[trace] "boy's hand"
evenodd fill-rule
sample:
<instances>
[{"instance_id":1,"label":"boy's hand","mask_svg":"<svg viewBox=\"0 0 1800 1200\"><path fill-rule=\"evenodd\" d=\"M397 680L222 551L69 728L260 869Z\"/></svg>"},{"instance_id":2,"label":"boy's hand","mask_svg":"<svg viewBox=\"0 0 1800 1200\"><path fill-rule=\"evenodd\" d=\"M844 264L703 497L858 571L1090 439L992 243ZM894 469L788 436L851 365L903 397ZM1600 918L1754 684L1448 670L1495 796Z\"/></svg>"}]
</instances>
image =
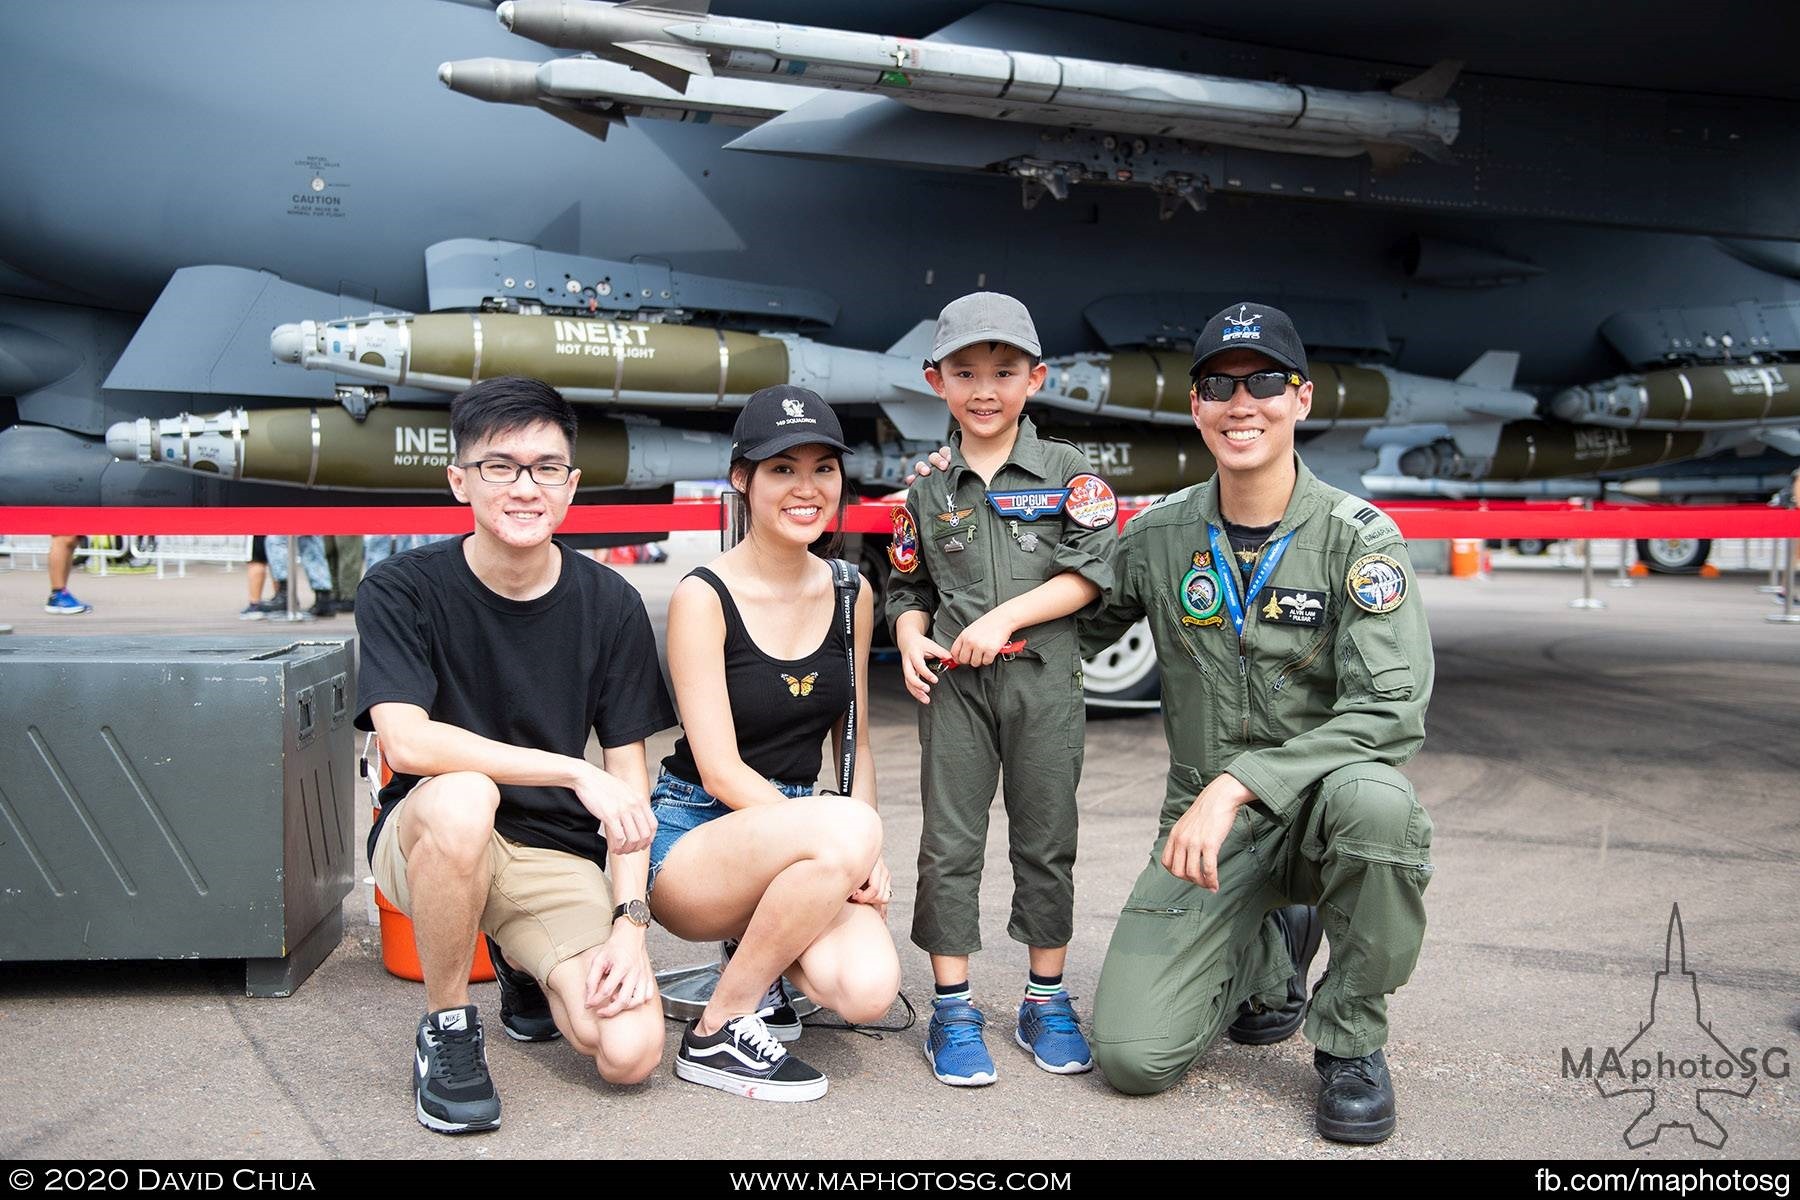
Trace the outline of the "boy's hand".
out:
<instances>
[{"instance_id":1,"label":"boy's hand","mask_svg":"<svg viewBox=\"0 0 1800 1200\"><path fill-rule=\"evenodd\" d=\"M953 657L950 653L925 635L915 634L901 634L899 649L902 657L903 680L910 694L921 704L929 704L929 688L937 682L937 676L931 669L931 665L936 659Z\"/></svg>"},{"instance_id":2,"label":"boy's hand","mask_svg":"<svg viewBox=\"0 0 1800 1200\"><path fill-rule=\"evenodd\" d=\"M913 472L905 476L904 482L910 485L920 478L929 476L934 466L939 472L949 471L951 450L947 445L932 452L927 461L919 461L915 463Z\"/></svg>"},{"instance_id":3,"label":"boy's hand","mask_svg":"<svg viewBox=\"0 0 1800 1200\"><path fill-rule=\"evenodd\" d=\"M624 923L616 923L610 939L599 948L592 961L586 982L585 1002L597 1018L608 1018L646 1003L656 994L655 977L645 942L644 931L633 926L627 931Z\"/></svg>"},{"instance_id":4,"label":"boy's hand","mask_svg":"<svg viewBox=\"0 0 1800 1200\"><path fill-rule=\"evenodd\" d=\"M610 854L626 854L644 850L650 846L656 827L656 821L646 795L641 795L610 774L594 767L583 773L573 789L582 805L601 822Z\"/></svg>"},{"instance_id":5,"label":"boy's hand","mask_svg":"<svg viewBox=\"0 0 1800 1200\"><path fill-rule=\"evenodd\" d=\"M1012 627L1003 619L996 619L996 612L988 612L966 627L955 640L948 656L960 664L978 667L988 666L998 658L1007 643L1012 640Z\"/></svg>"}]
</instances>

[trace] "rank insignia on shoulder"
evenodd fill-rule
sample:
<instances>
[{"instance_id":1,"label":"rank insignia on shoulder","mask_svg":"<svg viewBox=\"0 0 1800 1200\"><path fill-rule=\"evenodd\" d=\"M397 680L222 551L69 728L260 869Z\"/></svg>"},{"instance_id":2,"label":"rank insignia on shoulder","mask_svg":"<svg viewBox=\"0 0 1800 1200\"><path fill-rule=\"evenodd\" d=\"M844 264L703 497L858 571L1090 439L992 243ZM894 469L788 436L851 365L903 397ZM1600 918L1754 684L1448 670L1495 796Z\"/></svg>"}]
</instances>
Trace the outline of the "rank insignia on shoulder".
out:
<instances>
[{"instance_id":1,"label":"rank insignia on shoulder","mask_svg":"<svg viewBox=\"0 0 1800 1200\"><path fill-rule=\"evenodd\" d=\"M1117 517L1118 505L1116 494L1108 483L1098 476L1090 473L1080 473L1067 480L1067 512L1070 519L1083 528L1094 530L1109 527Z\"/></svg>"},{"instance_id":2,"label":"rank insignia on shoulder","mask_svg":"<svg viewBox=\"0 0 1800 1200\"><path fill-rule=\"evenodd\" d=\"M1259 599L1259 615L1265 623L1318 627L1323 625L1327 606L1327 593L1323 591L1270 586L1265 588Z\"/></svg>"},{"instance_id":3,"label":"rank insignia on shoulder","mask_svg":"<svg viewBox=\"0 0 1800 1200\"><path fill-rule=\"evenodd\" d=\"M1372 553L1359 558L1350 568L1346 577L1346 586L1349 597L1357 606L1371 613L1380 614L1396 610L1406 599L1408 586L1405 570L1397 560L1384 554Z\"/></svg>"},{"instance_id":4,"label":"rank insignia on shoulder","mask_svg":"<svg viewBox=\"0 0 1800 1200\"><path fill-rule=\"evenodd\" d=\"M1192 558L1192 564L1195 569L1204 570L1212 566L1212 557L1210 551L1204 550L1195 552Z\"/></svg>"},{"instance_id":5,"label":"rank insignia on shoulder","mask_svg":"<svg viewBox=\"0 0 1800 1200\"><path fill-rule=\"evenodd\" d=\"M910 574L917 569L919 560L917 530L910 513L905 506L894 508L892 515L892 538L887 551L892 566L900 573Z\"/></svg>"},{"instance_id":6,"label":"rank insignia on shoulder","mask_svg":"<svg viewBox=\"0 0 1800 1200\"><path fill-rule=\"evenodd\" d=\"M1223 594L1216 574L1209 568L1203 569L1197 566L1186 574L1181 583L1180 600L1185 613L1184 622L1193 624L1212 623L1219 615L1223 599Z\"/></svg>"},{"instance_id":7,"label":"rank insignia on shoulder","mask_svg":"<svg viewBox=\"0 0 1800 1200\"><path fill-rule=\"evenodd\" d=\"M1070 494L1067 488L1059 489L1030 491L988 492L988 498L995 511L1005 517L1032 522L1042 516L1061 512Z\"/></svg>"}]
</instances>

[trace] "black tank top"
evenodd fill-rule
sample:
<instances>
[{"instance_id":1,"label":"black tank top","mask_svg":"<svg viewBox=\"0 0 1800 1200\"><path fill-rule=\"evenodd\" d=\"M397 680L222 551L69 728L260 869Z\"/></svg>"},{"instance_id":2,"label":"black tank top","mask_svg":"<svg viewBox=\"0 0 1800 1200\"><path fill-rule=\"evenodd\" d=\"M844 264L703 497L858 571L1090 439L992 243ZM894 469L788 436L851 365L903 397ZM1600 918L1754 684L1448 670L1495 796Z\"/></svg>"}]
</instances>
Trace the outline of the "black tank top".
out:
<instances>
[{"instance_id":1,"label":"black tank top","mask_svg":"<svg viewBox=\"0 0 1800 1200\"><path fill-rule=\"evenodd\" d=\"M849 708L850 682L842 622L837 619L836 594L829 631L820 646L801 660L782 660L766 654L750 639L738 609L724 582L704 566L689 572L709 584L719 596L725 624L724 653L727 692L740 759L761 775L786 783L812 785L819 777L824 739ZM670 774L697 785L702 781L685 733L661 764Z\"/></svg>"}]
</instances>

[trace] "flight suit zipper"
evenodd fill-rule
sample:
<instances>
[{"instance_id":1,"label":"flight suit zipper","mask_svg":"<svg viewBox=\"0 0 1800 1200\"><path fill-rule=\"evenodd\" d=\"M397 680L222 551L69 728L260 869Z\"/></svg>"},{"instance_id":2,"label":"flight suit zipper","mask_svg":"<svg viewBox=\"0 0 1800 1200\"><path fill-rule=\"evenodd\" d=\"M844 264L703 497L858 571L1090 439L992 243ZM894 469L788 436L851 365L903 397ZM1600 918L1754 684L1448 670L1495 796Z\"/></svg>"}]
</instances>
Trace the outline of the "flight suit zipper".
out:
<instances>
[{"instance_id":1,"label":"flight suit zipper","mask_svg":"<svg viewBox=\"0 0 1800 1200\"><path fill-rule=\"evenodd\" d=\"M1283 689L1292 676L1305 670L1316 660L1330 638L1328 629L1318 640L1313 647L1296 660L1284 666L1272 686L1271 693L1277 693Z\"/></svg>"}]
</instances>

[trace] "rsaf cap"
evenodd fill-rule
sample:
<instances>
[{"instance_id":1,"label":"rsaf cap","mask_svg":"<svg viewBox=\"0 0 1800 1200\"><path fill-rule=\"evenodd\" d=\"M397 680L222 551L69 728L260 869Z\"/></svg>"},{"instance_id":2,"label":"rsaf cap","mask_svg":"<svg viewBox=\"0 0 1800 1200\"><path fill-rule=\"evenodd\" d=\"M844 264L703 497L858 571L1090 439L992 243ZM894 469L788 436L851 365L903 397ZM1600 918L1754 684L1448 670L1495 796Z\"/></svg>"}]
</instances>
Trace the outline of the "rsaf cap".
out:
<instances>
[{"instance_id":1,"label":"rsaf cap","mask_svg":"<svg viewBox=\"0 0 1800 1200\"><path fill-rule=\"evenodd\" d=\"M987 342L998 342L1014 346L1034 357L1041 356L1041 345L1030 314L1020 301L1010 296L992 292L975 292L947 303L939 315L930 357L932 362L940 362L946 357L970 345Z\"/></svg>"},{"instance_id":2,"label":"rsaf cap","mask_svg":"<svg viewBox=\"0 0 1800 1200\"><path fill-rule=\"evenodd\" d=\"M745 459L761 461L797 446L812 444L826 445L845 453L853 452L844 441L841 426L834 412L818 394L804 387L782 384L761 389L749 397L734 426L730 456L732 460Z\"/></svg>"},{"instance_id":3,"label":"rsaf cap","mask_svg":"<svg viewBox=\"0 0 1800 1200\"><path fill-rule=\"evenodd\" d=\"M1289 317L1275 307L1246 301L1231 306L1212 317L1196 341L1190 377L1199 378L1207 361L1226 351L1245 349L1260 353L1303 377L1308 376L1308 363L1305 348Z\"/></svg>"}]
</instances>

